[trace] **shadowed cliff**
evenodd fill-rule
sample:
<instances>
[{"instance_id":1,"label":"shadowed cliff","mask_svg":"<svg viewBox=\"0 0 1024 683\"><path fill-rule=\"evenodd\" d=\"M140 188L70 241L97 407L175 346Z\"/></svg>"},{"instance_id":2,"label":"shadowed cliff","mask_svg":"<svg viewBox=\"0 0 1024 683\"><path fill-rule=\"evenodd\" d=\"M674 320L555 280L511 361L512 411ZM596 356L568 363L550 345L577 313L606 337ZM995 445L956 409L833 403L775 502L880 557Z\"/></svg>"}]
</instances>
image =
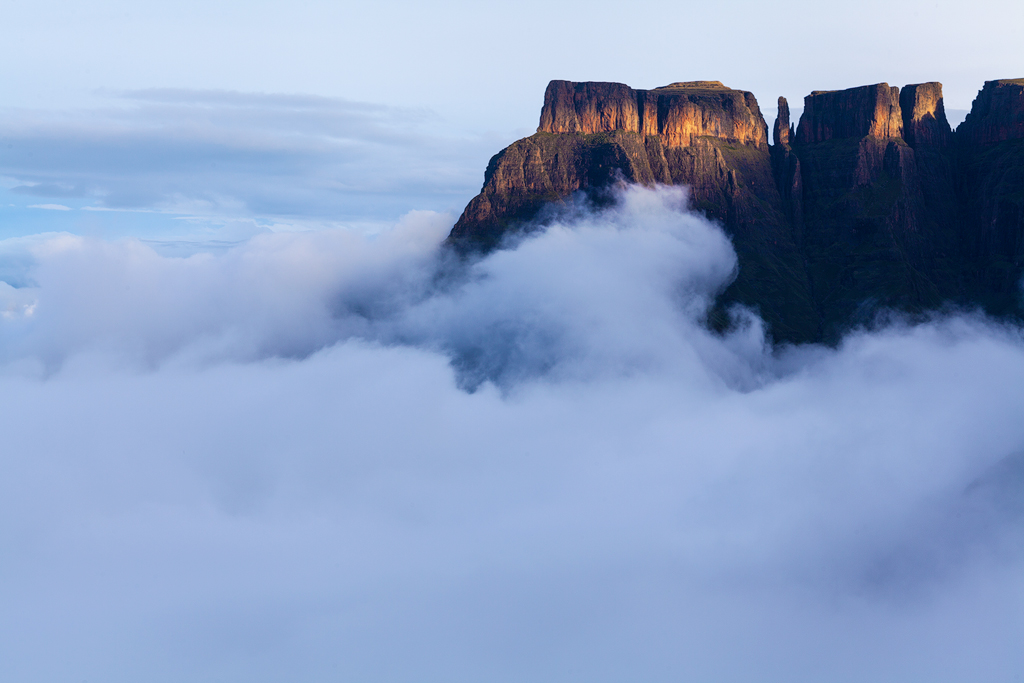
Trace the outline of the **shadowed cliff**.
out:
<instances>
[{"instance_id":1,"label":"shadowed cliff","mask_svg":"<svg viewBox=\"0 0 1024 683\"><path fill-rule=\"evenodd\" d=\"M579 190L587 201L602 203L602 190L617 178L647 185L658 183L689 186L693 206L728 228L741 263L736 280L724 294L723 302L740 301L756 308L783 338L805 340L817 338L819 331L806 274L772 171L766 124L752 93L730 89L717 82L678 83L652 90L635 90L621 84L554 81L547 88L538 133L514 143L490 160L481 194L472 200L453 229L448 242L464 251L496 248L503 236L532 221L543 222L542 206L570 201ZM719 309L717 325L725 322Z\"/></svg>"},{"instance_id":2,"label":"shadowed cliff","mask_svg":"<svg viewBox=\"0 0 1024 683\"><path fill-rule=\"evenodd\" d=\"M1020 308L1020 283L1024 258L1024 79L987 81L975 100L971 111L956 133L958 161L958 185L964 240L966 278L969 288L978 294L980 304L996 314L1018 313Z\"/></svg>"},{"instance_id":3,"label":"shadowed cliff","mask_svg":"<svg viewBox=\"0 0 1024 683\"><path fill-rule=\"evenodd\" d=\"M866 323L880 307L918 312L941 306L944 301L962 298L958 274L949 256L956 251L954 190L948 144L950 130L941 107L941 85L927 84L906 87L902 99L898 89L882 84L832 92L815 92L805 98L804 109L790 153L799 160L799 166L779 176L785 183L799 185L800 219L794 221L825 340L836 338L851 324Z\"/></svg>"},{"instance_id":4,"label":"shadowed cliff","mask_svg":"<svg viewBox=\"0 0 1024 683\"><path fill-rule=\"evenodd\" d=\"M867 323L881 308L920 313L946 304L979 305L996 314L1015 313L1024 251L1024 80L987 82L966 121L955 134L946 121L940 83L911 84L901 90L883 83L840 91L816 91L805 98L803 116L795 129L790 125L788 102L780 97L772 144L755 96L712 81L678 83L651 90L636 90L622 84L552 81L547 88L537 134L511 144L490 160L481 193L469 203L447 240L463 253L497 248L506 236L545 224L560 208L579 202L608 202L607 188L616 181L689 186L692 207L720 223L731 237L739 259L739 273L712 314L712 325L725 325L724 308L735 301L758 309L777 341L832 341L853 324Z\"/></svg>"}]
</instances>

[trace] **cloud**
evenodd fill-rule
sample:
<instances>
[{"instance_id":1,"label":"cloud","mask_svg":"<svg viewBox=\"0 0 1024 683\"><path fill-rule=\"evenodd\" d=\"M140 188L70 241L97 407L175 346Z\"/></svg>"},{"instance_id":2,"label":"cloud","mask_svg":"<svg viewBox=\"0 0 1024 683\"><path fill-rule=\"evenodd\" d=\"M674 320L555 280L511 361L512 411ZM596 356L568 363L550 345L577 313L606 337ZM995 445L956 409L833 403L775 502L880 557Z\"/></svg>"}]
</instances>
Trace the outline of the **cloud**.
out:
<instances>
[{"instance_id":1,"label":"cloud","mask_svg":"<svg viewBox=\"0 0 1024 683\"><path fill-rule=\"evenodd\" d=\"M12 186L9 191L14 194L42 197L67 197L84 196L78 189L69 185L41 184ZM31 206L28 208L37 208Z\"/></svg>"},{"instance_id":2,"label":"cloud","mask_svg":"<svg viewBox=\"0 0 1024 683\"><path fill-rule=\"evenodd\" d=\"M0 262L20 262L27 286L0 288L0 432L0 542L6 553L0 590L0 677L12 679L188 680L615 681L1011 680L1021 669L1022 471L1024 346L1020 330L966 314L852 332L839 347L769 347L756 318L740 310L731 335L713 336L700 324L707 304L732 275L736 257L718 228L682 211L682 191L630 188L612 210L575 212L503 251L469 264L451 263L436 249L452 218L421 211L374 238L338 231L261 235L222 253L166 258L141 243L53 235L0 243Z\"/></svg>"},{"instance_id":3,"label":"cloud","mask_svg":"<svg viewBox=\"0 0 1024 683\"><path fill-rule=\"evenodd\" d=\"M92 207L164 211L179 214L233 218L272 217L324 222L393 218L419 206L442 210L464 203L480 183L478 174L495 142L447 130L443 121L427 110L392 107L322 97L176 89L106 92L111 106L77 111L32 111L8 109L0 117L0 136L6 149L0 161L0 176L7 177L14 193L49 198L75 198Z\"/></svg>"},{"instance_id":4,"label":"cloud","mask_svg":"<svg viewBox=\"0 0 1024 683\"><path fill-rule=\"evenodd\" d=\"M37 205L29 205L28 208L32 208L49 210L64 211L71 211L70 207L58 204L39 204Z\"/></svg>"}]
</instances>

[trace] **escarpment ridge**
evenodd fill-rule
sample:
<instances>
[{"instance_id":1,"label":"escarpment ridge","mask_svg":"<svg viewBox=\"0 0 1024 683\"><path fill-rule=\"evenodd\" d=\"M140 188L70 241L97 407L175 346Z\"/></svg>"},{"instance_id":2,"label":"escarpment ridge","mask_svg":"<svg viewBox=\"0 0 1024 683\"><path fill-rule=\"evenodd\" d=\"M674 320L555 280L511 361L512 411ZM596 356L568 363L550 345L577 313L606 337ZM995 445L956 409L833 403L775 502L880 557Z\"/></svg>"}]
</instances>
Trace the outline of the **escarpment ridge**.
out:
<instances>
[{"instance_id":1,"label":"escarpment ridge","mask_svg":"<svg viewBox=\"0 0 1024 683\"><path fill-rule=\"evenodd\" d=\"M657 137L667 148L690 146L696 137L709 136L767 148L767 129L753 94L728 88L716 80L674 84L652 90L636 90L617 83L574 83L566 81L552 81L547 88L538 131L553 133L578 133L589 134L619 130Z\"/></svg>"},{"instance_id":2,"label":"escarpment ridge","mask_svg":"<svg viewBox=\"0 0 1024 683\"><path fill-rule=\"evenodd\" d=\"M608 199L604 190L618 179L644 184L687 185L692 207L721 224L732 239L739 259L739 272L712 314L712 324L724 324L724 308L735 301L758 309L776 341L833 341L852 325L867 322L880 308L919 313L951 304L981 308L994 315L1022 316L1019 284L1024 267L1024 79L986 81L964 123L953 132L946 119L940 82L913 84L898 88L884 83L807 95L798 125L791 125L788 102L780 96L771 138L754 94L711 81L682 82L644 91L618 83L551 81L546 91L537 133L514 143L490 159L481 193L471 201L449 235L448 244L462 252L494 250L506 235L545 222L546 206L564 204L582 196L599 203Z\"/></svg>"}]
</instances>

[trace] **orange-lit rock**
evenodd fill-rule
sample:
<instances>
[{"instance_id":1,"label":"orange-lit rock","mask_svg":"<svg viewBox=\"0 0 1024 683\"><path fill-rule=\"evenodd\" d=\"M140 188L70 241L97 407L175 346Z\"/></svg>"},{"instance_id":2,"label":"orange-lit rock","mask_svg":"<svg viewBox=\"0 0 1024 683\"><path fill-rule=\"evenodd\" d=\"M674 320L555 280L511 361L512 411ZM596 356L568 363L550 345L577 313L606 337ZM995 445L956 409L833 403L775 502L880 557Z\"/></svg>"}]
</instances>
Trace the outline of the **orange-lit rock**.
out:
<instances>
[{"instance_id":1,"label":"orange-lit rock","mask_svg":"<svg viewBox=\"0 0 1024 683\"><path fill-rule=\"evenodd\" d=\"M854 324L869 324L879 309L922 313L951 303L1024 320L1020 288L1024 265L1024 79L985 82L965 122L953 133L945 117L941 84L934 82L895 88L883 83L837 91L817 91L806 97L799 125L794 132L786 99L780 98L772 146L755 96L714 81L681 82L650 90L636 90L622 84L554 81L547 88L538 133L515 142L490 159L480 194L471 200L449 235L448 244L465 254L499 248L507 236L541 228L555 219L559 206L597 206L612 199L606 188L620 181L687 186L691 207L721 225L733 241L740 269L718 303L739 302L757 310L777 341L836 341ZM724 306L708 314L711 326L722 323Z\"/></svg>"},{"instance_id":2,"label":"orange-lit rock","mask_svg":"<svg viewBox=\"0 0 1024 683\"><path fill-rule=\"evenodd\" d=\"M620 130L639 133L640 127L637 97L637 92L625 84L597 82L576 83L556 80L550 82L547 88L538 131L556 133L593 133Z\"/></svg>"},{"instance_id":3,"label":"orange-lit rock","mask_svg":"<svg viewBox=\"0 0 1024 683\"><path fill-rule=\"evenodd\" d=\"M941 82L928 82L930 83L906 85L900 93L900 104L903 116L904 138L910 146L916 148L923 145L940 146L948 145L951 140L951 130L945 115Z\"/></svg>"},{"instance_id":4,"label":"orange-lit rock","mask_svg":"<svg viewBox=\"0 0 1024 683\"><path fill-rule=\"evenodd\" d=\"M731 89L716 81L681 82L650 90L635 90L622 84L586 82L552 81L547 89L538 132L591 134L619 130L649 136L658 136L667 148L691 146L696 139L704 136L767 148L767 127L753 94Z\"/></svg>"},{"instance_id":5,"label":"orange-lit rock","mask_svg":"<svg viewBox=\"0 0 1024 683\"><path fill-rule=\"evenodd\" d=\"M814 91L804 99L804 109L797 131L797 142L804 144L822 142L835 139L873 137L878 138L903 138L903 123L899 97L899 89L884 83L838 91Z\"/></svg>"},{"instance_id":6,"label":"orange-lit rock","mask_svg":"<svg viewBox=\"0 0 1024 683\"><path fill-rule=\"evenodd\" d=\"M794 137L790 120L790 112L788 102L785 97L778 97L778 113L774 127L773 134L773 141L775 145L779 145L785 148L789 148L791 141L791 137Z\"/></svg>"}]
</instances>

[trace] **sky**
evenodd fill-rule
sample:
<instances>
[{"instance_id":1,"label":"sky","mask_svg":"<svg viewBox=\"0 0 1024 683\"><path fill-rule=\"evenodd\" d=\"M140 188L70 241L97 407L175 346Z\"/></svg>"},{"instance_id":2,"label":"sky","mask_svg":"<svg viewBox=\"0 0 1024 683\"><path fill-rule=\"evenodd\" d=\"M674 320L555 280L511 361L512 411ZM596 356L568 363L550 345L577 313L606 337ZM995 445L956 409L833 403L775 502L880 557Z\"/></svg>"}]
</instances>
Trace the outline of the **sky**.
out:
<instances>
[{"instance_id":1,"label":"sky","mask_svg":"<svg viewBox=\"0 0 1024 683\"><path fill-rule=\"evenodd\" d=\"M535 130L545 86L550 79L621 81L644 89L682 80L712 79L755 93L771 125L777 96L785 95L798 115L802 97L813 90L842 88L885 81L895 85L933 80L943 81L950 118L963 117L984 80L1024 75L1024 58L1016 47L1024 9L1016 2L954 2L762 3L640 2L625 11L619 2L442 3L244 2L5 1L0 36L0 151L0 236L55 230L110 236L134 234L156 240L226 242L262 230L337 225L375 231L415 208L457 213L479 189L487 159L510 142ZM131 217L82 213L82 208L132 211Z\"/></svg>"},{"instance_id":2,"label":"sky","mask_svg":"<svg viewBox=\"0 0 1024 683\"><path fill-rule=\"evenodd\" d=\"M460 263L439 246L480 183L489 156L534 129L549 79L622 81L639 88L707 78L753 91L770 119L776 97L871 83L944 82L948 109L965 111L984 80L1024 75L1017 33L1024 11L1018 3L722 3L452 3L4 2L0 33L0 592L0 681L204 682L801 681L1019 681L1024 669L1024 393L1024 330L963 309L913 323L893 316L849 332L836 347L776 345L755 311L734 308L732 332L714 335L702 325L708 306L737 272L733 247L719 227L686 210L686 189L621 187L611 208L580 207L488 256Z\"/></svg>"}]
</instances>

